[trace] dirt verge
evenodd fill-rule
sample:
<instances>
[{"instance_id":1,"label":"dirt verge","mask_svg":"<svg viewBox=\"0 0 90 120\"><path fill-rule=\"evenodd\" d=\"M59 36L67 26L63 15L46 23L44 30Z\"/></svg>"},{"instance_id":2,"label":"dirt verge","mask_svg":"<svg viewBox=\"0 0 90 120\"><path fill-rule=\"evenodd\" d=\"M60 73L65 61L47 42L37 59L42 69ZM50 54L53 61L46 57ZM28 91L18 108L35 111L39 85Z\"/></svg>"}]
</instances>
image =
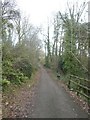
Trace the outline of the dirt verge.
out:
<instances>
[{"instance_id":1,"label":"dirt verge","mask_svg":"<svg viewBox=\"0 0 90 120\"><path fill-rule=\"evenodd\" d=\"M30 110L29 114L32 114L33 108L32 104L31 104L32 102L30 101L33 101L33 97L35 93L35 89L40 77L40 70L39 70L32 76L31 80L28 80L27 83L22 84L20 87L14 86L13 85L9 87L9 91L8 91L4 93L3 94L2 109L2 114L3 118L16 118L16 117L20 118L27 117L28 111L28 104L30 107L29 112Z\"/></svg>"}]
</instances>

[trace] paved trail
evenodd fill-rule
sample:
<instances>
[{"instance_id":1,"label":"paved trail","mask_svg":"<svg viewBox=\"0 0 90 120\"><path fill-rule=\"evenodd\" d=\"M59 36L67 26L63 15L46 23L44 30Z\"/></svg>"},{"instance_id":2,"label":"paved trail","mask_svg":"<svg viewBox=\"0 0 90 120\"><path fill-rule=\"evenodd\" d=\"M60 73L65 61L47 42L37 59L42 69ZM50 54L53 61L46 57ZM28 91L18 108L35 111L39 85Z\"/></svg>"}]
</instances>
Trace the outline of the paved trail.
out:
<instances>
[{"instance_id":1,"label":"paved trail","mask_svg":"<svg viewBox=\"0 0 90 120\"><path fill-rule=\"evenodd\" d=\"M59 87L51 78L47 72L44 68L40 68L43 70L41 70L41 74L40 81L37 87L38 87L37 92L37 94L35 100L35 104L34 111L32 115L32 118L86 118L89 116L82 110L81 110L80 106L79 106L74 102L73 101L71 97L69 95L64 89L63 87Z\"/></svg>"}]
</instances>

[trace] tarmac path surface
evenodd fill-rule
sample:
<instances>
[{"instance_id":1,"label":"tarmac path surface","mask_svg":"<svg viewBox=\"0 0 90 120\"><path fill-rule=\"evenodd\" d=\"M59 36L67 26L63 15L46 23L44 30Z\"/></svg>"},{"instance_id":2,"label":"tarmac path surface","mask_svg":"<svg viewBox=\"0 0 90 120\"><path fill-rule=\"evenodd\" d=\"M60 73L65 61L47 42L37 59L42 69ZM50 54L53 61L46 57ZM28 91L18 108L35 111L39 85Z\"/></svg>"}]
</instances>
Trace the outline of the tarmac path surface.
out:
<instances>
[{"instance_id":1,"label":"tarmac path surface","mask_svg":"<svg viewBox=\"0 0 90 120\"><path fill-rule=\"evenodd\" d=\"M58 86L55 82L50 76L47 71L43 68L41 68L41 72L40 81L37 86L37 94L35 98L34 97L35 101L34 104L35 102L33 113L31 117L34 118L88 118L87 112L86 114L77 103L73 102L73 100L70 96L65 90L62 86Z\"/></svg>"}]
</instances>

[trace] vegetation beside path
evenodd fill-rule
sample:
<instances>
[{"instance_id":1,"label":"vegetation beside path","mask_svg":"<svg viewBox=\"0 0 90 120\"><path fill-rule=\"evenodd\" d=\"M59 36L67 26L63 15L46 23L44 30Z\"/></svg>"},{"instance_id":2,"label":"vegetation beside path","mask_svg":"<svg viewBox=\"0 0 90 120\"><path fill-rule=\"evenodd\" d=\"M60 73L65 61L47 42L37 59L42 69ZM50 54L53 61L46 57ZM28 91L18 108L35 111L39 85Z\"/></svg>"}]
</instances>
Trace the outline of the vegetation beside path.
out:
<instances>
[{"instance_id":1,"label":"vegetation beside path","mask_svg":"<svg viewBox=\"0 0 90 120\"><path fill-rule=\"evenodd\" d=\"M24 113L23 115L24 111L25 111L26 114L26 110L28 113L28 110L26 106L27 105L31 102L32 98L33 94L34 96L34 91L35 87L39 81L40 77L40 69L36 71L31 77L32 78L26 81L28 82L24 83L21 83L23 84L19 86L15 85L10 86L12 85L10 85L7 89L8 90L4 92L3 95L3 99L2 104L3 104L2 106L3 118L11 118L18 117L18 114L20 118L20 115L22 119L22 117L26 117ZM31 108L30 112L32 112L32 105L30 105Z\"/></svg>"}]
</instances>

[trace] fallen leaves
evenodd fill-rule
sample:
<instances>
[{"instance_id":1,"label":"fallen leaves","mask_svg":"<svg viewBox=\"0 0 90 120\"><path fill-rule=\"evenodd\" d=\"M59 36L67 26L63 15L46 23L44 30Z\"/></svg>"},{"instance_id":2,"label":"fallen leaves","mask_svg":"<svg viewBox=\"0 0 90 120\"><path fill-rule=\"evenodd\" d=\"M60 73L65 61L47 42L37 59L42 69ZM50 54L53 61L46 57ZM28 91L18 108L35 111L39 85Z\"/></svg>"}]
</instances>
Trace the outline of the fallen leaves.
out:
<instances>
[{"instance_id":1,"label":"fallen leaves","mask_svg":"<svg viewBox=\"0 0 90 120\"><path fill-rule=\"evenodd\" d=\"M7 106L9 103L10 102L6 102L5 105Z\"/></svg>"},{"instance_id":2,"label":"fallen leaves","mask_svg":"<svg viewBox=\"0 0 90 120\"><path fill-rule=\"evenodd\" d=\"M24 85L16 90L17 89L13 89L11 94L10 92L8 95L4 95L3 93L3 117L6 118L18 118L16 117L21 118L19 117L23 118L26 118L31 116L34 110L33 110L35 105L33 104L36 104L32 101L34 101L34 96L36 96L35 90L36 91L37 91L36 88L36 87L38 83L37 81L39 80L40 75L40 71L38 71L35 76L33 82L33 84L31 84L31 81L25 85Z\"/></svg>"}]
</instances>

